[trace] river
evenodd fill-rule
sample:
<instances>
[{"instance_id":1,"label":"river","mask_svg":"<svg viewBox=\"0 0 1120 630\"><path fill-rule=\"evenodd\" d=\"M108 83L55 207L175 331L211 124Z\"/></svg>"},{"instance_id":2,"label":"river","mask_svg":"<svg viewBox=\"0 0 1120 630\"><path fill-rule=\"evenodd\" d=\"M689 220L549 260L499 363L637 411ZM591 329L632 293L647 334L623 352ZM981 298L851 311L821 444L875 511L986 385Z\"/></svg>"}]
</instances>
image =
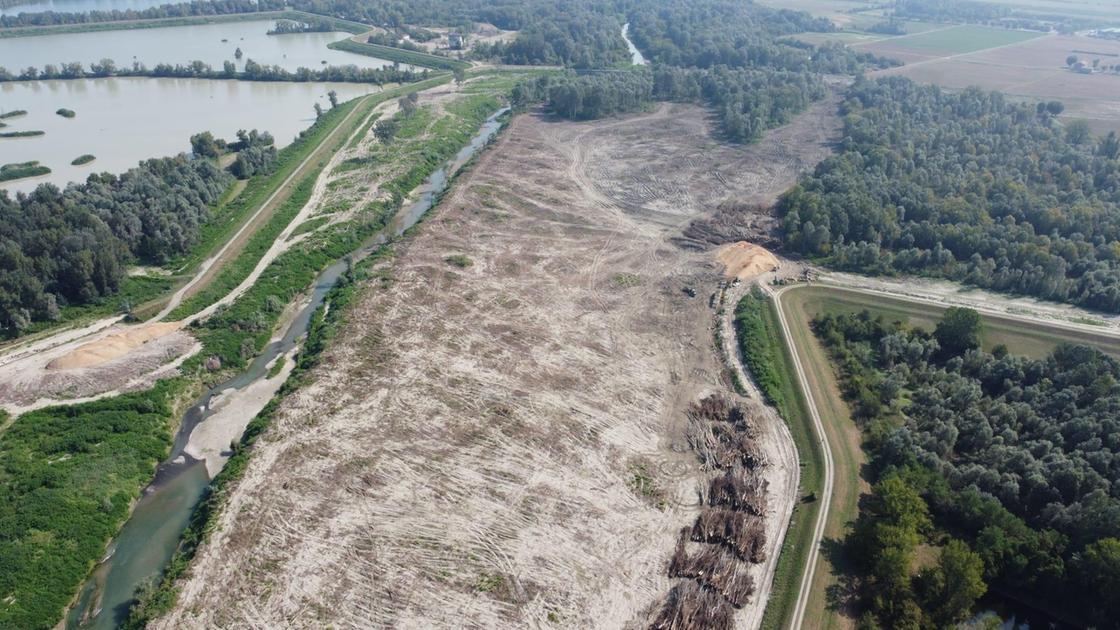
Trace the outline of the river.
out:
<instances>
[{"instance_id":1,"label":"river","mask_svg":"<svg viewBox=\"0 0 1120 630\"><path fill-rule=\"evenodd\" d=\"M134 62L140 62L151 68L158 63L185 64L199 60L220 71L224 61L231 61L241 70L249 59L261 64L280 66L291 72L301 67L316 69L327 66L354 65L365 68L377 68L393 65L390 61L327 48L328 44L352 36L347 33L338 32L267 35L267 31L275 26L275 20L252 20L151 28L84 32L0 39L0 66L15 74L30 66L40 69L47 64L82 63L85 68L106 58L114 61L118 67L131 67ZM238 47L243 52L242 60L237 60L235 54Z\"/></svg>"},{"instance_id":2,"label":"river","mask_svg":"<svg viewBox=\"0 0 1120 630\"><path fill-rule=\"evenodd\" d=\"M648 62L641 52L632 42L629 38L629 23L625 23L622 28L621 34L626 44L631 56L633 65L647 65Z\"/></svg>"},{"instance_id":3,"label":"river","mask_svg":"<svg viewBox=\"0 0 1120 630\"><path fill-rule=\"evenodd\" d=\"M97 567L80 592L78 602L67 617L65 627L107 630L117 627L126 616L137 588L147 581L158 579L174 552L192 511L209 481L205 464L185 454L192 432L253 385L268 380L272 385L270 395L278 390L288 372L268 378L269 368L280 355L287 355L286 366L293 363L290 357L307 331L312 314L321 306L327 294L352 262L343 259L328 267L316 279L310 300L302 306L280 339L270 343L243 373L209 390L191 406L182 421L169 458L162 464L117 538L111 543L107 557ZM431 175L414 193L415 200L399 210L387 227L372 238L351 258L355 261L364 258L413 226L434 206L454 175L497 134L501 127L500 119L509 109L502 109L489 118L472 140L451 160ZM245 425L265 406L268 395L258 405L243 404L244 414L237 420Z\"/></svg>"}]
</instances>

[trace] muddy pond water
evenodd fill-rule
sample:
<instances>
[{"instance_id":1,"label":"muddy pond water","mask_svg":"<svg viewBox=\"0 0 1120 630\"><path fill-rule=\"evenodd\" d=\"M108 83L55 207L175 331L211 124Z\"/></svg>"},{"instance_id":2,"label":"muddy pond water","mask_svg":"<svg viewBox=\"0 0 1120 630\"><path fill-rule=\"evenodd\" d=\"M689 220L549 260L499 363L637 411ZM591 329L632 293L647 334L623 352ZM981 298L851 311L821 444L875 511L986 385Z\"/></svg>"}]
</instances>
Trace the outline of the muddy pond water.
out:
<instances>
[{"instance_id":1,"label":"muddy pond water","mask_svg":"<svg viewBox=\"0 0 1120 630\"><path fill-rule=\"evenodd\" d=\"M402 207L386 227L347 260L337 261L318 276L311 295L279 339L271 342L243 373L210 389L191 406L182 420L170 457L159 467L155 479L145 490L132 515L110 547L107 555L81 590L77 604L67 617L65 627L110 630L117 627L126 617L137 588L146 582L158 579L175 550L192 512L209 481L205 464L184 454L192 431L211 417L220 405L224 405L258 381L269 378L270 367L279 356L291 354L307 331L313 314L351 263L369 255L416 224L436 203L456 173L466 164L498 133L508 109L502 109L490 117L466 146L451 160L431 175L414 193L412 202ZM245 423L262 409L262 405L245 410ZM274 392L278 390L284 378L275 378Z\"/></svg>"},{"instance_id":2,"label":"muddy pond water","mask_svg":"<svg viewBox=\"0 0 1120 630\"><path fill-rule=\"evenodd\" d=\"M216 137L233 138L238 129L255 129L271 132L280 147L285 146L314 121L314 103L329 109L327 93L333 89L341 102L379 90L378 85L348 83L339 84L148 78L110 78L102 79L40 81L0 83L0 111L27 110L26 116L2 119L9 125L3 131L40 130L46 133L37 137L0 139L0 165L35 160L53 170L49 175L0 183L0 189L26 192L47 181L61 186L71 181L84 181L92 172L120 173L136 165L140 160L190 152L189 136L202 131L211 131ZM96 160L80 167L70 163L82 154L93 154ZM77 112L74 118L65 118L54 113L61 107Z\"/></svg>"},{"instance_id":3,"label":"muddy pond water","mask_svg":"<svg viewBox=\"0 0 1120 630\"><path fill-rule=\"evenodd\" d=\"M150 69L159 63L186 64L199 60L220 71L224 61L233 62L240 71L249 59L261 64L280 66L291 72L301 67L316 69L326 66L354 65L364 68L378 68L393 65L391 61L327 48L328 44L352 36L348 33L336 32L268 35L267 31L275 27L276 20L253 20L152 28L87 32L0 39L0 65L14 74L30 66L42 69L45 64L60 65L77 61L88 69L91 64L110 58L119 67L131 67L134 62L142 63ZM243 52L240 60L236 58L237 48Z\"/></svg>"}]
</instances>

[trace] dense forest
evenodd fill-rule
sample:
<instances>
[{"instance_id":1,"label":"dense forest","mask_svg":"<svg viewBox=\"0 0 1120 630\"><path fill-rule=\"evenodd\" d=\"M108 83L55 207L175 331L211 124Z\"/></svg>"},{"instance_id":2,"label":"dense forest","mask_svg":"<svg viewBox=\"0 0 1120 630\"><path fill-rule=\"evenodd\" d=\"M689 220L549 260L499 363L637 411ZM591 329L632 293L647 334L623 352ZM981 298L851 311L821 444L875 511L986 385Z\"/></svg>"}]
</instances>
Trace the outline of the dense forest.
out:
<instances>
[{"instance_id":1,"label":"dense forest","mask_svg":"<svg viewBox=\"0 0 1120 630\"><path fill-rule=\"evenodd\" d=\"M91 174L85 183L68 185L64 190L49 184L39 185L33 192L12 197L0 190L0 336L15 336L33 321L58 319L62 306L99 301L118 292L127 265L137 261L158 265L188 251L197 241L201 227L233 179L232 175L243 178L272 170L278 155L270 134L240 131L235 142L216 140L208 132L191 137L192 147L200 157L215 157L230 150L238 152L227 173L212 159L190 159L185 156L147 160L119 176L107 173Z\"/></svg>"},{"instance_id":2,"label":"dense forest","mask_svg":"<svg viewBox=\"0 0 1120 630\"><path fill-rule=\"evenodd\" d=\"M980 350L981 320L975 310L950 308L932 333L864 313L818 316L813 327L838 365L843 390L865 432L872 457L871 473L875 486L848 541L848 552L865 577L855 595L873 623L886 627L942 626L962 621L972 600L984 592L983 583L1045 603L1085 622L1109 627L1120 615L1114 588L1120 578L1120 373L1120 363L1091 347L1062 345L1044 359L1018 358L999 345L990 353ZM956 579L936 579L926 571L910 574L920 540L942 548L942 561L951 550ZM968 592L945 590L954 583Z\"/></svg>"},{"instance_id":3,"label":"dense forest","mask_svg":"<svg viewBox=\"0 0 1120 630\"><path fill-rule=\"evenodd\" d=\"M1098 141L1083 122L1060 124L1055 118L1062 105L1013 103L1000 94L971 88L954 94L899 78L857 82L843 107L844 137L839 155L829 158L782 199L778 206L785 219L785 241L792 249L823 259L835 267L869 273L911 273L946 277L976 286L1063 301L1111 312L1120 312L1120 141L1114 134Z\"/></svg>"}]
</instances>

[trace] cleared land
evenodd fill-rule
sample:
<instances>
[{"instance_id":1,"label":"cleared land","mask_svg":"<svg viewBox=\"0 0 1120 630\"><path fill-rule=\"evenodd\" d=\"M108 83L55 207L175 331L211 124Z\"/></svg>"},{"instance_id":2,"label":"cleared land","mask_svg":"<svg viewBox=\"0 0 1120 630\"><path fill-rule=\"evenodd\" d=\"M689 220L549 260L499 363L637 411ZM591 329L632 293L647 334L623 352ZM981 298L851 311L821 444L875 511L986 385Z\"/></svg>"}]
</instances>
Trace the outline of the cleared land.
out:
<instances>
[{"instance_id":1,"label":"cleared land","mask_svg":"<svg viewBox=\"0 0 1120 630\"><path fill-rule=\"evenodd\" d=\"M685 225L723 200L783 188L797 172L725 178L757 155L710 142L704 111L690 107L664 107L652 115L582 125L523 115L457 185L452 195L401 249L381 285L365 288L339 337L308 385L283 403L185 583L179 606L160 627L252 625L371 627L620 627L650 619L673 582L665 574L679 529L696 517L697 460L684 439L685 409L707 394L728 390L712 341L713 312L704 296L716 289L720 273L709 254L681 249L670 241ZM757 620L762 608L752 602L738 614ZM752 565L751 575L762 575L766 565ZM781 519L767 518L771 532Z\"/></svg>"}]
</instances>

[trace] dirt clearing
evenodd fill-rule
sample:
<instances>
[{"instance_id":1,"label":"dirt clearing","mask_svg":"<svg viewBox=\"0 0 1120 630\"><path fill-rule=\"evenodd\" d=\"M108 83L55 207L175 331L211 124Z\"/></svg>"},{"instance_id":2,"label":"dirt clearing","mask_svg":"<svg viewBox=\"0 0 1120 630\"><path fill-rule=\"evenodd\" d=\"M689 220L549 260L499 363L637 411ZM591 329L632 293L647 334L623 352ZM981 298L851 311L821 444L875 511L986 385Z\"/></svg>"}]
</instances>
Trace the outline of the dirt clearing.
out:
<instances>
[{"instance_id":1,"label":"dirt clearing","mask_svg":"<svg viewBox=\"0 0 1120 630\"><path fill-rule=\"evenodd\" d=\"M367 287L309 384L284 401L184 585L178 606L158 627L562 627L641 628L661 612L667 593L688 591L693 568L709 561L731 568L722 552L688 559L668 578L681 530L697 523L708 478L686 432L690 406L714 394L730 395L712 339L716 319L707 296L716 291L721 274L710 253L682 249L672 242L690 222L731 199L750 198L772 184L765 174L734 170L756 151L712 142L704 110L666 105L653 114L597 123L555 122L533 115L520 116L412 238L401 246L385 281ZM722 585L740 628L757 626L762 604L744 585L764 594L785 518L774 511L781 500L751 505L765 521L765 548L743 554ZM790 494L778 472L796 469L764 413L749 436L769 463L764 489L771 497ZM720 513L741 532L756 532L759 525ZM736 476L727 488L755 482Z\"/></svg>"}]
</instances>

